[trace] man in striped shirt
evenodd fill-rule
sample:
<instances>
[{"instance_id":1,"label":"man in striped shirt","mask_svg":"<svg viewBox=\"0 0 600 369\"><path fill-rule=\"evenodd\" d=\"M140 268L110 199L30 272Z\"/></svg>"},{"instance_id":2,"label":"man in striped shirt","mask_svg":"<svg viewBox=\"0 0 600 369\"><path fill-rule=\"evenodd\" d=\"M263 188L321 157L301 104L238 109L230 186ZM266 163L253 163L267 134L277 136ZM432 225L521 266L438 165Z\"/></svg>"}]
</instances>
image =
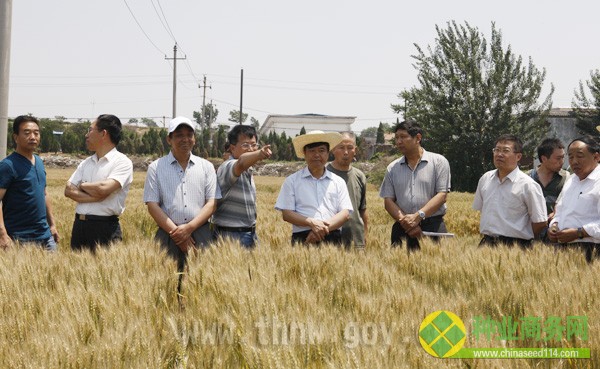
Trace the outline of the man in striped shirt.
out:
<instances>
[{"instance_id":1,"label":"man in striped shirt","mask_svg":"<svg viewBox=\"0 0 600 369\"><path fill-rule=\"evenodd\" d=\"M213 240L208 221L216 209L216 200L221 197L216 182L214 166L206 160L192 154L191 151L195 144L195 124L190 119L183 117L178 117L171 120L168 132L167 141L171 148L169 154L151 163L148 168L143 197L149 212L159 227L155 238L178 263L178 271L182 271L185 265L188 251L198 246L205 247Z\"/></svg>"},{"instance_id":2,"label":"man in striped shirt","mask_svg":"<svg viewBox=\"0 0 600 369\"><path fill-rule=\"evenodd\" d=\"M253 249L257 241L256 230L256 189L252 174L252 166L261 160L268 159L272 153L268 144L260 148L257 142L257 135L254 127L245 125L237 125L229 132L228 137L230 157L218 168L217 177L222 196L217 203L217 209L213 217L213 223L216 237L230 238L239 241L242 246Z\"/></svg>"}]
</instances>

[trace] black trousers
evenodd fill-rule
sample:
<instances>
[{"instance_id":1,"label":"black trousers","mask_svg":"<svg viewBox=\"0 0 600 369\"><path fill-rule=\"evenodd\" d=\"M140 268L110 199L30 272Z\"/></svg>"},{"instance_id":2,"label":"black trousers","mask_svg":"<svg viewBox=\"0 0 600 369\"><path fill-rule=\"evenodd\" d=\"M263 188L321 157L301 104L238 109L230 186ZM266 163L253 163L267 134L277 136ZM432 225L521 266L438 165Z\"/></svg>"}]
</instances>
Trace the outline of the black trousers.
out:
<instances>
[{"instance_id":1,"label":"black trousers","mask_svg":"<svg viewBox=\"0 0 600 369\"><path fill-rule=\"evenodd\" d=\"M408 236L405 230L404 230L399 222L395 222L392 228L391 235L391 241L392 247L398 247L402 246L402 239L406 239L408 251L420 249L419 239ZM443 220L443 216L440 215L427 218L420 223L422 231L442 233L446 233L447 231L445 224ZM431 238L436 241L440 240L437 238Z\"/></svg>"},{"instance_id":2,"label":"black trousers","mask_svg":"<svg viewBox=\"0 0 600 369\"><path fill-rule=\"evenodd\" d=\"M511 246L516 243L518 245L522 248L530 248L532 244L532 240L529 240L517 238L501 236L491 236L485 235L479 243L479 247L488 246L494 247L500 245Z\"/></svg>"},{"instance_id":3,"label":"black trousers","mask_svg":"<svg viewBox=\"0 0 600 369\"><path fill-rule=\"evenodd\" d=\"M342 245L341 230L338 229L330 232L327 236L325 236L324 240L316 244L317 246L323 242L327 242L338 245ZM304 231L293 233L291 240L292 245L299 243L305 243L306 239L311 231L309 229L308 231Z\"/></svg>"},{"instance_id":4,"label":"black trousers","mask_svg":"<svg viewBox=\"0 0 600 369\"><path fill-rule=\"evenodd\" d=\"M119 221L116 216L109 220L80 220L77 216L73 224L71 243L71 248L74 250L80 250L87 249L93 252L95 252L98 246L106 247L112 242L122 241L122 233Z\"/></svg>"},{"instance_id":5,"label":"black trousers","mask_svg":"<svg viewBox=\"0 0 600 369\"><path fill-rule=\"evenodd\" d=\"M592 263L594 259L600 257L600 244L596 243L580 242L571 242L573 243L561 244L567 247L576 247L580 248L584 252L587 263Z\"/></svg>"}]
</instances>

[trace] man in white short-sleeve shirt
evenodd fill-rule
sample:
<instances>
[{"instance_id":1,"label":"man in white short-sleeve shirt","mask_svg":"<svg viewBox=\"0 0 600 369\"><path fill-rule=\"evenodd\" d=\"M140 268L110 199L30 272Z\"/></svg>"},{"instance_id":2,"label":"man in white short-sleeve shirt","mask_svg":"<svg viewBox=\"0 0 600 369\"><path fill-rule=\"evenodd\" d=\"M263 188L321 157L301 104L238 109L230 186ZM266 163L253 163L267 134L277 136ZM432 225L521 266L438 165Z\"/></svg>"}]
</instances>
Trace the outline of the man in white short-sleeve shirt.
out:
<instances>
[{"instance_id":1,"label":"man in white short-sleeve shirt","mask_svg":"<svg viewBox=\"0 0 600 369\"><path fill-rule=\"evenodd\" d=\"M518 163L522 156L523 145L520 139L513 135L505 134L496 139L493 155L494 164L497 169L487 172L480 178L474 198L473 209L481 211L480 232L483 236L479 246L495 246L499 244L511 245L516 243L523 247L529 247L533 238L541 233L547 224L547 216L546 203L540 185L519 169Z\"/></svg>"},{"instance_id":2,"label":"man in white short-sleeve shirt","mask_svg":"<svg viewBox=\"0 0 600 369\"><path fill-rule=\"evenodd\" d=\"M595 249L597 258L600 248L600 167L597 163L600 159L600 146L593 137L586 136L575 139L568 145L568 160L574 175L570 176L564 186L560 197L556 205L556 214L550 225L548 234L550 241L565 243L570 246L578 246L584 249L587 262L592 263Z\"/></svg>"},{"instance_id":3,"label":"man in white short-sleeve shirt","mask_svg":"<svg viewBox=\"0 0 600 369\"><path fill-rule=\"evenodd\" d=\"M353 209L345 181L340 177L327 170L325 166L327 162L330 150L342 141L342 136L338 133L325 133L321 131L311 131L304 135L297 136L292 140L297 157L305 159L307 166L285 179L274 208L280 210L284 220L292 224L292 243L318 244L322 242L328 242L338 244L342 243L341 233L340 229L348 219Z\"/></svg>"},{"instance_id":4,"label":"man in white short-sleeve shirt","mask_svg":"<svg viewBox=\"0 0 600 369\"><path fill-rule=\"evenodd\" d=\"M86 143L87 149L96 153L87 158L80 164L66 184L64 195L77 202L75 218L72 231L71 246L73 250L90 249L93 253L98 245L107 246L111 243L122 240L122 233L119 221L119 217L125 209L125 200L133 178L133 166L131 160L125 155L117 151L116 147L120 140L122 126L119 118L113 115L102 114L90 126L86 135Z\"/></svg>"}]
</instances>

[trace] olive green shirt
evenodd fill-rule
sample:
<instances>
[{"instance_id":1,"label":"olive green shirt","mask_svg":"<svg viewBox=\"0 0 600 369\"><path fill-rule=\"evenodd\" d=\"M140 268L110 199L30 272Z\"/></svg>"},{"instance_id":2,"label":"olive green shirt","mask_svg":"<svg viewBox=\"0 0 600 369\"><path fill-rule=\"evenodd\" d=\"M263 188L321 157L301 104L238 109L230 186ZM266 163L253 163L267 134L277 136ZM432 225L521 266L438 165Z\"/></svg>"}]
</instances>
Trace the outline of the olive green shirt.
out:
<instances>
[{"instance_id":1,"label":"olive green shirt","mask_svg":"<svg viewBox=\"0 0 600 369\"><path fill-rule=\"evenodd\" d=\"M350 218L342 227L342 240L345 245L350 246L354 242L355 247L361 248L365 246L365 241L364 222L360 215L361 211L366 210L366 192L367 184L365 174L357 168L351 167L349 171L341 171L334 168L331 163L327 165L327 170L341 177L346 183L354 211L351 213Z\"/></svg>"}]
</instances>

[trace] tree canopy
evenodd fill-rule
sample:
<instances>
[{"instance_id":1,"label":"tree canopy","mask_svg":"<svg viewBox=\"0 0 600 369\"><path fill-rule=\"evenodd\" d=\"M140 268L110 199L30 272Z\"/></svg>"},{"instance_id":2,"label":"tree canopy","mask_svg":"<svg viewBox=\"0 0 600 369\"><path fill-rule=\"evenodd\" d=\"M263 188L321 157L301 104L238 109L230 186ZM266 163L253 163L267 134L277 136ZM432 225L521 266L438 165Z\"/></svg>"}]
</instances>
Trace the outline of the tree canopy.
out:
<instances>
[{"instance_id":1,"label":"tree canopy","mask_svg":"<svg viewBox=\"0 0 600 369\"><path fill-rule=\"evenodd\" d=\"M600 133L596 127L600 125L600 70L590 71L590 79L584 83L580 81L579 88L575 90L575 98L572 103L573 108L577 119L577 127L581 133L599 137ZM586 86L590 92L590 96L588 97L586 90Z\"/></svg>"},{"instance_id":2,"label":"tree canopy","mask_svg":"<svg viewBox=\"0 0 600 369\"><path fill-rule=\"evenodd\" d=\"M484 172L493 168L491 150L496 138L503 133L512 133L521 138L527 148L532 150L547 131L546 118L551 107L551 97L554 90L553 85L542 103L538 103L545 78L545 70L538 70L530 58L526 64L521 57L513 53L510 46L503 47L501 31L492 22L490 43L478 30L467 23L460 25L453 21L448 23L445 29L436 26L437 37L434 46L428 46L425 50L415 43L417 54L412 56L415 61L414 67L417 71L419 86L402 91L399 96L404 102L391 105L396 113L403 112L405 117L414 119L426 130L423 141L426 149L443 154L450 162L452 169L452 189L460 191L474 191L480 177Z\"/></svg>"}]
</instances>

